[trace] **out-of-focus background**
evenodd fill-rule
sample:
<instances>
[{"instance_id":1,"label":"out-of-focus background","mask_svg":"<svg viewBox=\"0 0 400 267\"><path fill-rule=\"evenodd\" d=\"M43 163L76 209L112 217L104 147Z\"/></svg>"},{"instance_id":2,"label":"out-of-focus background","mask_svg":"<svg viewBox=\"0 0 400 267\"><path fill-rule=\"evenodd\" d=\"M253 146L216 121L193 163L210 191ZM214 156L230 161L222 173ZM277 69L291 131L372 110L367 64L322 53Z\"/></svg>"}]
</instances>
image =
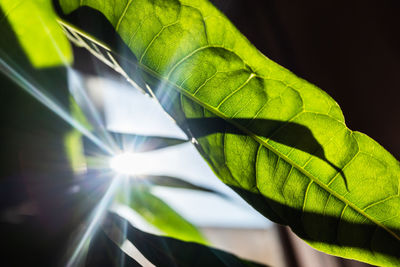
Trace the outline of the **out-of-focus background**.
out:
<instances>
[{"instance_id":1,"label":"out-of-focus background","mask_svg":"<svg viewBox=\"0 0 400 267\"><path fill-rule=\"evenodd\" d=\"M349 127L366 133L380 143L396 157L400 159L400 107L397 103L400 92L398 82L400 53L399 20L400 3L396 1L331 1L213 0L215 4L257 48L270 58L326 91L338 102L342 109ZM3 76L0 102L3 114L1 133L2 137L0 194L0 232L6 243L1 244L1 252L8 266L28 265L37 266L56 265L71 252L71 245L85 227L74 223L91 212L91 208L102 198L108 186L94 180L64 181L63 177L70 175L67 170L61 172L59 163L66 160L59 152L61 145L54 137L69 127L23 91L16 93L17 88ZM186 219L198 227L213 246L250 260L274 266L366 266L361 263L330 256L316 251L292 234L289 229L270 222L243 201L216 177L190 142L146 154L150 160L158 163L151 167L152 174L176 176L199 185L221 192L225 197L202 192L191 192L181 189L167 189L155 186L150 191L173 208ZM163 136L185 138L184 134L154 101L135 90L111 69L104 65L84 49L74 47L75 59L73 73L65 74L68 79L74 77L87 94L108 130L119 133ZM135 213L114 205L114 210L122 214L140 229L156 233L157 231L138 219ZM84 190L93 193L77 198L71 196Z\"/></svg>"}]
</instances>

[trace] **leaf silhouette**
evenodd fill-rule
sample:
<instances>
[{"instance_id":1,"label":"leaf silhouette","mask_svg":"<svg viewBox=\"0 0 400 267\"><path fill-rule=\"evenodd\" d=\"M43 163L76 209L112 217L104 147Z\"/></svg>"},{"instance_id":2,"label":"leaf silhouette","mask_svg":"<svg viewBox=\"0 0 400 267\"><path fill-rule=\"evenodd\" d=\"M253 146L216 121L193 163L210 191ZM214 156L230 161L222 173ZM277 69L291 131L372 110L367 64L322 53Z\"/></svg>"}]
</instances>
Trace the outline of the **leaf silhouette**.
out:
<instances>
[{"instance_id":1,"label":"leaf silhouette","mask_svg":"<svg viewBox=\"0 0 400 267\"><path fill-rule=\"evenodd\" d=\"M131 134L124 133L110 132L113 139L121 150L125 150L137 152L143 152L156 150L182 144L189 141L187 140L174 138L154 136L147 136Z\"/></svg>"},{"instance_id":2,"label":"leaf silhouette","mask_svg":"<svg viewBox=\"0 0 400 267\"><path fill-rule=\"evenodd\" d=\"M134 259L128 255L118 246L100 229L91 239L90 244L86 258L84 266L89 267L95 267L128 266L133 266L138 267L142 266Z\"/></svg>"},{"instance_id":3,"label":"leaf silhouette","mask_svg":"<svg viewBox=\"0 0 400 267\"><path fill-rule=\"evenodd\" d=\"M142 180L146 183L149 183L153 185L166 187L177 188L192 190L200 191L208 193L212 193L224 198L229 198L228 196L223 193L210 188L195 184L192 183L180 178L168 176L145 175L138 178L139 181Z\"/></svg>"},{"instance_id":4,"label":"leaf silhouette","mask_svg":"<svg viewBox=\"0 0 400 267\"><path fill-rule=\"evenodd\" d=\"M172 266L176 267L193 266L257 266L261 267L266 265L260 264L241 259L234 255L221 250L196 243L181 241L177 239L154 235L141 231L133 226L123 218L113 213L109 213L104 223L103 228L109 231L114 228L122 229L126 229L126 236L127 240L131 241L142 254L156 266Z\"/></svg>"}]
</instances>

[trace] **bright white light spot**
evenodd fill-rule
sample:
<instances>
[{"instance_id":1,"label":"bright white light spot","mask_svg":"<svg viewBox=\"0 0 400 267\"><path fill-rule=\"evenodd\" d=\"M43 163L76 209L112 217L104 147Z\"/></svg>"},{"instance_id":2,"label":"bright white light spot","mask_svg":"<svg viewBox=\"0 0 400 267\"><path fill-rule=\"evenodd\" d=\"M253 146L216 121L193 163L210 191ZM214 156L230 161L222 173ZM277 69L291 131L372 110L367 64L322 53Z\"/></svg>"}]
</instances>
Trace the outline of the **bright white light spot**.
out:
<instances>
[{"instance_id":1,"label":"bright white light spot","mask_svg":"<svg viewBox=\"0 0 400 267\"><path fill-rule=\"evenodd\" d=\"M152 167L152 163L151 158L144 153L131 153L128 152L117 155L110 160L110 168L116 172L120 174L131 175L141 175L148 174Z\"/></svg>"}]
</instances>

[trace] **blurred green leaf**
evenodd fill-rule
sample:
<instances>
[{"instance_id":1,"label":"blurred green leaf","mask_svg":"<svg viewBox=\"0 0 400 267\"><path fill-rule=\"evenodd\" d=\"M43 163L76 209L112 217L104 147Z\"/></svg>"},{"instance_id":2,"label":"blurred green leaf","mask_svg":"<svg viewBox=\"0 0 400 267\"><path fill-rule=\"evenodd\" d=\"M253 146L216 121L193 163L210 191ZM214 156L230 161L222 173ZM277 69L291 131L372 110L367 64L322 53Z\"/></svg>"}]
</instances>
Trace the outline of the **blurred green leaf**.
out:
<instances>
[{"instance_id":1,"label":"blurred green leaf","mask_svg":"<svg viewBox=\"0 0 400 267\"><path fill-rule=\"evenodd\" d=\"M51 0L1 0L0 7L3 11L4 17L0 18L2 20L8 21L15 33L22 48L33 66L39 68L63 65L71 63L73 58L70 45L65 35L57 22L57 18L52 5Z\"/></svg>"},{"instance_id":2,"label":"blurred green leaf","mask_svg":"<svg viewBox=\"0 0 400 267\"><path fill-rule=\"evenodd\" d=\"M162 200L152 194L147 186L133 183L129 188L130 191L126 192L125 193L123 188L118 194L118 201L123 204L127 204L145 219L149 223L157 228L168 236L180 239L180 240L196 242L203 244L207 244L207 242L197 228L171 208L171 207ZM127 198L129 203L125 203Z\"/></svg>"},{"instance_id":3,"label":"blurred green leaf","mask_svg":"<svg viewBox=\"0 0 400 267\"><path fill-rule=\"evenodd\" d=\"M94 129L93 125L89 122L84 112L80 106L78 104L75 99L71 96L69 97L70 105L70 113L73 118L84 127L89 131L91 131Z\"/></svg>"},{"instance_id":4,"label":"blurred green leaf","mask_svg":"<svg viewBox=\"0 0 400 267\"><path fill-rule=\"evenodd\" d=\"M69 161L72 169L75 173L79 173L85 170L86 170L86 160L84 155L82 138L82 134L78 131L74 129L67 133L64 140L66 149L66 154Z\"/></svg>"},{"instance_id":5,"label":"blurred green leaf","mask_svg":"<svg viewBox=\"0 0 400 267\"><path fill-rule=\"evenodd\" d=\"M74 172L77 173L81 172L86 169L87 165L87 160L85 157L83 140L82 133L75 129L73 129L67 133L64 140L65 140L66 151L68 159ZM70 105L70 113L73 119L74 119L89 131L94 129L88 121L85 115L82 110L76 102L74 98L71 96L69 97Z\"/></svg>"}]
</instances>

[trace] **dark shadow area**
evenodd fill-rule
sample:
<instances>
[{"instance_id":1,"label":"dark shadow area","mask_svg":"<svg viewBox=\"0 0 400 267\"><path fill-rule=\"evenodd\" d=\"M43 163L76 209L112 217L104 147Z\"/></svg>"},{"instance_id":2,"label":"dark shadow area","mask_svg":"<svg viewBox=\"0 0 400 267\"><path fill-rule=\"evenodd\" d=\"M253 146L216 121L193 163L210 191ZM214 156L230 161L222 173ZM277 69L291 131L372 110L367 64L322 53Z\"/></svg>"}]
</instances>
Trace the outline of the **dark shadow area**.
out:
<instances>
[{"instance_id":1,"label":"dark shadow area","mask_svg":"<svg viewBox=\"0 0 400 267\"><path fill-rule=\"evenodd\" d=\"M219 118L214 117L210 118L186 119L186 123L190 131L195 138L205 137L211 134L218 133L228 133L238 135L248 135L237 127L242 127L247 129L258 136L267 138L271 140L302 151L319 158L327 163L337 171L340 173L343 178L346 187L348 190L346 177L341 169L326 158L324 149L320 143L315 138L309 128L306 127L297 123L265 119L231 119L229 122Z\"/></svg>"},{"instance_id":2,"label":"dark shadow area","mask_svg":"<svg viewBox=\"0 0 400 267\"><path fill-rule=\"evenodd\" d=\"M287 30L282 22L283 19L277 11L278 4L276 0L265 0L261 1L257 0L244 0L240 1L236 0L211 0L212 3L229 18L252 43L259 49L263 50L264 53L273 60L284 66L296 66L296 56L293 52L292 47ZM275 52L271 57L270 52L271 50Z\"/></svg>"},{"instance_id":3,"label":"dark shadow area","mask_svg":"<svg viewBox=\"0 0 400 267\"><path fill-rule=\"evenodd\" d=\"M310 212L302 212L301 210L292 208L265 197L260 194L256 194L240 188L229 186L236 192L259 212L269 219L277 223L290 226L294 233L303 239L310 241L320 242L328 244L353 248L360 248L366 251L373 251L393 257L400 260L400 241L379 226L366 223L360 224L342 220L336 217ZM399 235L400 229L389 229ZM303 224L309 226L306 230L303 226Z\"/></svg>"},{"instance_id":4,"label":"dark shadow area","mask_svg":"<svg viewBox=\"0 0 400 267\"><path fill-rule=\"evenodd\" d=\"M130 48L120 46L123 42L111 24L102 13L90 7L86 6L79 7L79 8L66 15L63 13L58 0L52 0L53 4L58 15L64 18L85 32L89 33L112 48L118 51L126 51L120 49L129 49ZM131 53L129 50L125 52Z\"/></svg>"},{"instance_id":5,"label":"dark shadow area","mask_svg":"<svg viewBox=\"0 0 400 267\"><path fill-rule=\"evenodd\" d=\"M193 266L218 266L241 267L248 266L261 267L266 265L260 264L241 259L234 255L221 250L206 246L191 242L185 242L173 238L154 235L142 231L134 227L127 221L125 219L114 213L108 213L103 226L104 229L111 229L115 227L126 230L126 238L150 261L156 266L174 267Z\"/></svg>"},{"instance_id":6,"label":"dark shadow area","mask_svg":"<svg viewBox=\"0 0 400 267\"><path fill-rule=\"evenodd\" d=\"M0 173L0 234L2 241L0 245L1 266L59 266L61 259L65 257L77 230L85 221L107 188L110 179L104 178L86 180L77 178L71 169L64 142L65 135L72 130L71 126L10 79L5 73L11 74L4 66L0 66L0 158L1 162ZM34 86L68 112L69 98L66 69L62 67L36 69L29 62L2 10L0 8L0 33L0 58Z\"/></svg>"},{"instance_id":7,"label":"dark shadow area","mask_svg":"<svg viewBox=\"0 0 400 267\"><path fill-rule=\"evenodd\" d=\"M2 148L0 152L1 167L0 172L0 235L2 239L0 246L1 261L4 266L58 266L60 260L64 257L74 233L97 203L108 184L108 179L101 178L89 180L75 179L65 154L64 135L71 128L67 124L40 103L2 75L0 74L1 87L0 92L0 110L1 118L0 143Z\"/></svg>"},{"instance_id":8,"label":"dark shadow area","mask_svg":"<svg viewBox=\"0 0 400 267\"><path fill-rule=\"evenodd\" d=\"M139 267L143 265L141 265L131 257L124 253L119 246L117 246L100 228L96 233L91 239L84 267L115 267L130 266Z\"/></svg>"},{"instance_id":9,"label":"dark shadow area","mask_svg":"<svg viewBox=\"0 0 400 267\"><path fill-rule=\"evenodd\" d=\"M256 47L268 57L321 88L333 97L341 106L349 128L366 133L381 144L399 159L400 155L400 109L398 102L400 95L400 86L397 81L400 57L400 36L398 32L400 21L398 14L400 7L400 1L395 0L373 1L327 1L311 0L307 1L275 0L211 0Z\"/></svg>"},{"instance_id":10,"label":"dark shadow area","mask_svg":"<svg viewBox=\"0 0 400 267\"><path fill-rule=\"evenodd\" d=\"M142 77L144 75L143 70L136 65L131 63L137 61L136 57L129 48L125 45L120 36L116 33L114 28L101 12L86 6L81 7L66 15L62 11L57 0L52 0L58 15L89 34L108 45L113 51L118 51L118 55L112 54L129 77L133 80L145 91L146 87ZM99 64L98 58L93 61L93 57L88 55L87 51L75 47L74 52L75 56L74 67L86 73L94 75L102 74L105 75L109 75L115 71L110 69L104 65ZM93 50L94 45L91 42L82 37ZM107 57L106 53L107 51L98 46L96 47Z\"/></svg>"}]
</instances>

